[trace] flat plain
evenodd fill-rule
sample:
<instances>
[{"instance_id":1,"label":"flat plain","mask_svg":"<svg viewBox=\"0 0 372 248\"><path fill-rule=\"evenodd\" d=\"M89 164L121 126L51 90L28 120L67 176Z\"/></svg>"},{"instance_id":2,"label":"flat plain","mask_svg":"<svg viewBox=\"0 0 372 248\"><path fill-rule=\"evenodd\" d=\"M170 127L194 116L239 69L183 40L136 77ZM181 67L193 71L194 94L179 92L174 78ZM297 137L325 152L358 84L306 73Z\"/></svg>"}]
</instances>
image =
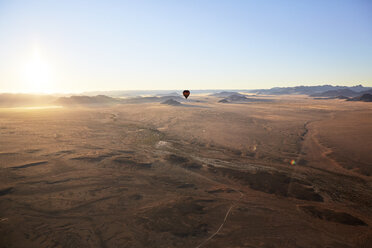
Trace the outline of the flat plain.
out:
<instances>
[{"instance_id":1,"label":"flat plain","mask_svg":"<svg viewBox=\"0 0 372 248\"><path fill-rule=\"evenodd\" d=\"M106 107L80 107L40 109L0 109L0 247L237 247L370 247L372 239L372 104L361 102L347 102L339 100L315 100L302 96L267 96L271 101L240 104L218 102L217 97L197 96L200 101L173 106L158 103L122 104Z\"/></svg>"}]
</instances>

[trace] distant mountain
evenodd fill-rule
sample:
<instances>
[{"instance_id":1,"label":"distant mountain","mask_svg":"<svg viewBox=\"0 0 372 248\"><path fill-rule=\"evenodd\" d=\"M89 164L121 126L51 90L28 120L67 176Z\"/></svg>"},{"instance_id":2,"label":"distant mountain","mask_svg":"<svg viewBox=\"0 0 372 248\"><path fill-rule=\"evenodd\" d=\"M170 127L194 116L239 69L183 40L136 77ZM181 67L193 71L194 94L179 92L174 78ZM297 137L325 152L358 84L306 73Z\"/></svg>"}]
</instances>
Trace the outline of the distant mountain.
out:
<instances>
[{"instance_id":1,"label":"distant mountain","mask_svg":"<svg viewBox=\"0 0 372 248\"><path fill-rule=\"evenodd\" d=\"M367 90L359 92L354 91L347 88L348 89L333 90L320 93L318 93L310 95L310 96L318 98L321 97L323 97L331 99L337 98L338 99L347 99L351 97L362 96L360 95L367 94L372 94L372 89Z\"/></svg>"},{"instance_id":2,"label":"distant mountain","mask_svg":"<svg viewBox=\"0 0 372 248\"><path fill-rule=\"evenodd\" d=\"M98 95L96 96L81 96L61 97L56 100L54 104L63 105L101 105L124 104L130 104L153 103L158 103L165 102L169 100L178 101L184 101L184 98L180 96L163 96L157 97L159 96L141 97L141 96L129 98L121 99L123 98L116 98L103 95Z\"/></svg>"},{"instance_id":3,"label":"distant mountain","mask_svg":"<svg viewBox=\"0 0 372 248\"><path fill-rule=\"evenodd\" d=\"M367 90L359 92L359 96L361 94L372 94L372 89L368 89L370 90Z\"/></svg>"},{"instance_id":4,"label":"distant mountain","mask_svg":"<svg viewBox=\"0 0 372 248\"><path fill-rule=\"evenodd\" d=\"M343 100L349 99L349 97L341 95L334 98L337 99L345 99Z\"/></svg>"},{"instance_id":5,"label":"distant mountain","mask_svg":"<svg viewBox=\"0 0 372 248\"><path fill-rule=\"evenodd\" d=\"M123 100L124 103L148 103L163 102L171 99L177 101L184 101L184 98L180 96L162 96L160 97L155 96L151 97L137 97L126 99Z\"/></svg>"},{"instance_id":6,"label":"distant mountain","mask_svg":"<svg viewBox=\"0 0 372 248\"><path fill-rule=\"evenodd\" d=\"M40 106L49 105L54 101L55 101L56 97L51 95L46 95L24 94L20 94L2 93L4 94L0 94L0 107L23 107Z\"/></svg>"},{"instance_id":7,"label":"distant mountain","mask_svg":"<svg viewBox=\"0 0 372 248\"><path fill-rule=\"evenodd\" d=\"M232 95L231 95L225 98L226 100L231 101L245 101L249 99L245 96L240 94L234 94Z\"/></svg>"},{"instance_id":8,"label":"distant mountain","mask_svg":"<svg viewBox=\"0 0 372 248\"><path fill-rule=\"evenodd\" d=\"M219 101L221 103L239 103L256 102L267 102L272 100L264 99L254 98L246 97L245 95L239 94L233 94Z\"/></svg>"},{"instance_id":9,"label":"distant mountain","mask_svg":"<svg viewBox=\"0 0 372 248\"><path fill-rule=\"evenodd\" d=\"M361 85L353 86L351 87L343 86L321 85L317 86L307 86L285 87L277 87L269 89L257 90L253 90L249 91L258 94L278 95L291 94L300 94L311 95L323 93L329 91L348 89L354 92L360 92L372 89L371 87L365 87Z\"/></svg>"},{"instance_id":10,"label":"distant mountain","mask_svg":"<svg viewBox=\"0 0 372 248\"><path fill-rule=\"evenodd\" d=\"M354 91L347 88L348 89L345 89L331 90L319 93L312 94L309 96L316 97L336 97L341 96L352 97L360 95L360 93Z\"/></svg>"},{"instance_id":11,"label":"distant mountain","mask_svg":"<svg viewBox=\"0 0 372 248\"><path fill-rule=\"evenodd\" d=\"M185 98L183 96L179 96L179 95L177 96L163 96L159 97L160 100L163 101L161 100L166 100L171 99L181 101L185 101Z\"/></svg>"},{"instance_id":12,"label":"distant mountain","mask_svg":"<svg viewBox=\"0 0 372 248\"><path fill-rule=\"evenodd\" d=\"M80 96L62 97L58 98L55 102L57 104L65 106L68 105L109 105L116 104L121 102L121 100L106 96L102 95L99 95L95 96Z\"/></svg>"},{"instance_id":13,"label":"distant mountain","mask_svg":"<svg viewBox=\"0 0 372 248\"><path fill-rule=\"evenodd\" d=\"M221 97L228 97L232 95L236 95L245 96L237 92L223 91L221 92L210 94L210 96Z\"/></svg>"},{"instance_id":14,"label":"distant mountain","mask_svg":"<svg viewBox=\"0 0 372 248\"><path fill-rule=\"evenodd\" d=\"M371 90L372 92L372 87L365 87L361 85L358 85L354 86L348 87L349 89L354 91L357 92L361 93L367 90Z\"/></svg>"},{"instance_id":15,"label":"distant mountain","mask_svg":"<svg viewBox=\"0 0 372 248\"><path fill-rule=\"evenodd\" d=\"M169 99L161 103L162 104L174 106L178 106L182 105L181 103L177 101L172 99Z\"/></svg>"},{"instance_id":16,"label":"distant mountain","mask_svg":"<svg viewBox=\"0 0 372 248\"><path fill-rule=\"evenodd\" d=\"M347 100L348 101L359 101L368 102L372 102L372 94L365 93L367 94L364 94L360 96L354 97Z\"/></svg>"}]
</instances>

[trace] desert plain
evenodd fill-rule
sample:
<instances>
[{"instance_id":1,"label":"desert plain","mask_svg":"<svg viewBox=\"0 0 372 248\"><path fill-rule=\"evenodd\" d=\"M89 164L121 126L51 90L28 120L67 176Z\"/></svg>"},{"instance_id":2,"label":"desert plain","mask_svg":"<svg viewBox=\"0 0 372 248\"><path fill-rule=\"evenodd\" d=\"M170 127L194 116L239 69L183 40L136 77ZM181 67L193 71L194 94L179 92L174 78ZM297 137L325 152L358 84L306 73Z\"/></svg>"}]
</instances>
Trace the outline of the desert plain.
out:
<instances>
[{"instance_id":1,"label":"desert plain","mask_svg":"<svg viewBox=\"0 0 372 248\"><path fill-rule=\"evenodd\" d=\"M157 103L125 104L97 107L70 107L34 109L0 108L0 247L132 247L187 247L191 248L208 247L261 248L280 247L372 247L372 104L363 102L346 102L338 99L316 100L303 96L266 96L270 101L239 104L233 103L219 103L217 98L209 96L195 96L199 101L174 106Z\"/></svg>"}]
</instances>

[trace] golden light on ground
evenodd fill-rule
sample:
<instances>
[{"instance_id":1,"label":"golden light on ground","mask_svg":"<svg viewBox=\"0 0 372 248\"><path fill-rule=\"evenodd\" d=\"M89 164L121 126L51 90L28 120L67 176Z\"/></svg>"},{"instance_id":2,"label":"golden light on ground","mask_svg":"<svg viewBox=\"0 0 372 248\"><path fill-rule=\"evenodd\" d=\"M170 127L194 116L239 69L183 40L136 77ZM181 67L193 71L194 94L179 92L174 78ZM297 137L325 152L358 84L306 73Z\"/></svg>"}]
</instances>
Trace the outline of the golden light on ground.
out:
<instances>
[{"instance_id":1,"label":"golden light on ground","mask_svg":"<svg viewBox=\"0 0 372 248\"><path fill-rule=\"evenodd\" d=\"M21 66L20 70L20 74L22 86L22 92L31 93L51 93L55 91L53 80L53 75L51 65L47 61L41 54L39 48L34 48L32 55L28 58L24 60Z\"/></svg>"}]
</instances>

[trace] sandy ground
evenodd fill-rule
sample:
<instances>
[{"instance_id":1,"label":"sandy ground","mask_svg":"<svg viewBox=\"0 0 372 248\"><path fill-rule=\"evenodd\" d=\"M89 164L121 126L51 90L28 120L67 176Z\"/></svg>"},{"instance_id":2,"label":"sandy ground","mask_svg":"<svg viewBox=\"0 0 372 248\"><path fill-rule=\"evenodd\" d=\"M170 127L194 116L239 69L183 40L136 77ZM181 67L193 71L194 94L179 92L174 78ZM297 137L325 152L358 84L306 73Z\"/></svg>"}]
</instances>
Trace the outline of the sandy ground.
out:
<instances>
[{"instance_id":1,"label":"sandy ground","mask_svg":"<svg viewBox=\"0 0 372 248\"><path fill-rule=\"evenodd\" d=\"M221 104L213 97L203 98L206 102L192 103L181 106L170 106L159 104L129 104L103 108L7 109L0 110L0 247L346 247L369 247L372 242L372 104L334 100L312 100L305 97L283 97L274 98L272 102L237 104Z\"/></svg>"}]
</instances>

